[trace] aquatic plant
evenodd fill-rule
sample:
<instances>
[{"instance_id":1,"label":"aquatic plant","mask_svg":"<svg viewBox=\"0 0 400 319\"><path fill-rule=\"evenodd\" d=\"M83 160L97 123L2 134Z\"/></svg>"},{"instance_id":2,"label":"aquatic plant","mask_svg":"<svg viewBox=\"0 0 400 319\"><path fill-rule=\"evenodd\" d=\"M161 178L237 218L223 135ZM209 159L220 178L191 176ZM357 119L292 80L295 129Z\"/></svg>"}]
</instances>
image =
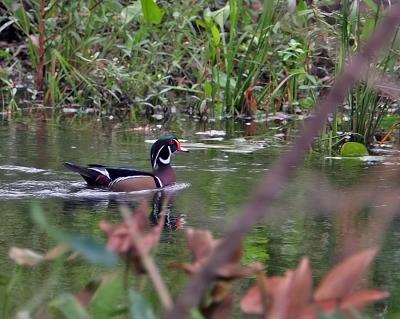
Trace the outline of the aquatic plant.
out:
<instances>
[{"instance_id":1,"label":"aquatic plant","mask_svg":"<svg viewBox=\"0 0 400 319\"><path fill-rule=\"evenodd\" d=\"M374 137L381 122L391 105L393 101L397 99L397 93L395 96L388 91L386 87L391 85L396 86L395 82L389 80L395 75L396 71L395 62L398 58L398 34L396 32L388 49L384 54L380 55L375 67L367 72L363 81L357 84L354 89L350 91L344 108L336 115L333 122L334 130L334 135L337 130L354 133L360 135L364 144L372 144L374 141ZM342 26L341 30L340 53L340 57L337 68L339 73L346 67L350 54L359 51L362 43L374 30L384 11L381 6L369 2L362 6L357 2L344 1L342 6L340 19Z\"/></svg>"},{"instance_id":2,"label":"aquatic plant","mask_svg":"<svg viewBox=\"0 0 400 319\"><path fill-rule=\"evenodd\" d=\"M254 2L252 6L241 0L231 0L221 8L210 8L207 1L199 1L191 7L181 3L175 5L165 2L157 4L152 0L138 1L130 5L100 1L93 4L89 1L49 2L45 0L31 3L4 1L7 26L14 25L18 27L24 39L31 69L26 70L34 76L41 103L55 107L71 105L76 108L94 108L98 110L127 109L133 113L160 114L173 103L186 105L188 99L192 103L191 107L208 117L238 116L246 113L245 92L252 86L257 102L257 108L264 112L273 107L274 99L288 100L290 105L296 104L300 89L302 104L310 106L310 100L303 97L311 95L315 101L315 90L319 85L315 77L311 75L308 61L313 52L310 42L317 39L306 30L311 11L303 0L294 9L294 17L285 16L287 5L280 1ZM23 64L25 57L11 47L6 50L13 53L18 63Z\"/></svg>"}]
</instances>

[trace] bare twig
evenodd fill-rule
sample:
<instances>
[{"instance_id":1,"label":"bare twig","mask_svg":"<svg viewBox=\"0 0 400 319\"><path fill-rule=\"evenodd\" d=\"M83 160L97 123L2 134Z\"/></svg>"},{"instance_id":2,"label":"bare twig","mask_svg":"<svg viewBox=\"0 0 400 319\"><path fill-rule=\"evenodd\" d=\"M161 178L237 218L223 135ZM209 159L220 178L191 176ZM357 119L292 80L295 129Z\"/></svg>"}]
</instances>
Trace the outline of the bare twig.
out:
<instances>
[{"instance_id":1,"label":"bare twig","mask_svg":"<svg viewBox=\"0 0 400 319\"><path fill-rule=\"evenodd\" d=\"M140 256L143 267L146 269L147 273L152 281L155 288L165 309L170 310L173 304L172 299L168 290L159 272L157 267L154 262L153 258L148 254L143 251L141 243L141 238L131 226L129 222L130 210L125 206L121 206L121 212L124 219L129 228L130 236ZM163 213L158 223L164 223L164 216Z\"/></svg>"},{"instance_id":2,"label":"bare twig","mask_svg":"<svg viewBox=\"0 0 400 319\"><path fill-rule=\"evenodd\" d=\"M275 162L274 166L264 178L251 200L243 209L241 214L233 223L227 233L225 238L209 259L202 270L195 275L179 296L173 309L167 313L166 318L171 319L185 318L190 309L198 304L208 285L215 277L215 270L231 256L245 235L258 220L271 210L265 206L278 196L287 182L302 162L305 153L309 148L315 137L325 124L329 114L335 111L337 107L343 100L348 91L365 72L379 50L383 48L391 38L400 20L400 3L392 7L375 32L359 54L353 57L350 64L345 68L344 72L325 99L320 102L314 116L305 126L291 149Z\"/></svg>"}]
</instances>

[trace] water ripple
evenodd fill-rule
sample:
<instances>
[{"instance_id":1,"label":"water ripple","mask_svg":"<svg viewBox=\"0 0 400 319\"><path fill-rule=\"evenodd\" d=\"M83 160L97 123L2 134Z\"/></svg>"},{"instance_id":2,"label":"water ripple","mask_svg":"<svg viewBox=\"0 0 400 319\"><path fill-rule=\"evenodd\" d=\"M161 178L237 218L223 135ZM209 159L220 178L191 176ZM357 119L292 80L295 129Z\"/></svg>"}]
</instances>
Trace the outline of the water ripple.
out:
<instances>
[{"instance_id":1,"label":"water ripple","mask_svg":"<svg viewBox=\"0 0 400 319\"><path fill-rule=\"evenodd\" d=\"M158 190L147 190L132 192L113 192L106 190L90 188L83 182L55 181L37 181L29 180L27 181L19 181L6 184L0 185L0 191L1 195L0 200L32 198L40 199L49 198L96 199L100 200L113 198L118 199L127 199L153 193ZM165 187L163 190L167 192L175 192L186 188L191 185L188 183L180 183L182 182Z\"/></svg>"},{"instance_id":2,"label":"water ripple","mask_svg":"<svg viewBox=\"0 0 400 319\"><path fill-rule=\"evenodd\" d=\"M12 165L0 165L0 170L4 170L21 172L28 173L49 173L49 171L44 169L40 169L32 167L28 167Z\"/></svg>"}]
</instances>

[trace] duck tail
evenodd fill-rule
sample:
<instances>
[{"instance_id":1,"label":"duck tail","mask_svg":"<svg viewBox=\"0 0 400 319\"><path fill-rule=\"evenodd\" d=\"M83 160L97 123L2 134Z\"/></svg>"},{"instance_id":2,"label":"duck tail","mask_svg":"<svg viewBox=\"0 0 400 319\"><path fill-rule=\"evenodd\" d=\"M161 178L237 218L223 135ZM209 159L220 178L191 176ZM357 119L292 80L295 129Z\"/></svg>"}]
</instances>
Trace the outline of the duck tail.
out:
<instances>
[{"instance_id":1,"label":"duck tail","mask_svg":"<svg viewBox=\"0 0 400 319\"><path fill-rule=\"evenodd\" d=\"M97 170L92 169L80 166L73 163L67 162L65 162L64 165L66 167L70 170L77 173L81 175L88 185L93 186L106 186L111 180L106 176Z\"/></svg>"}]
</instances>

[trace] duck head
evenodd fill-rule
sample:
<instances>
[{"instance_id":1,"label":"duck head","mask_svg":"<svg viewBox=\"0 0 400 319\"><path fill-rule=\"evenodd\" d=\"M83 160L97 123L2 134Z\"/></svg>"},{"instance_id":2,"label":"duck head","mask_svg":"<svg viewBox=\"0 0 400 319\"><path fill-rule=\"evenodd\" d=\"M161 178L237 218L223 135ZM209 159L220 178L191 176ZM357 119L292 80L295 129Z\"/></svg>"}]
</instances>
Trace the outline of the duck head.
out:
<instances>
[{"instance_id":1,"label":"duck head","mask_svg":"<svg viewBox=\"0 0 400 319\"><path fill-rule=\"evenodd\" d=\"M188 152L188 150L182 147L180 142L175 136L171 135L167 135L160 138L152 145L150 154L151 158L151 162L153 171L161 169L162 167L169 166L171 161L171 156L176 152Z\"/></svg>"}]
</instances>

